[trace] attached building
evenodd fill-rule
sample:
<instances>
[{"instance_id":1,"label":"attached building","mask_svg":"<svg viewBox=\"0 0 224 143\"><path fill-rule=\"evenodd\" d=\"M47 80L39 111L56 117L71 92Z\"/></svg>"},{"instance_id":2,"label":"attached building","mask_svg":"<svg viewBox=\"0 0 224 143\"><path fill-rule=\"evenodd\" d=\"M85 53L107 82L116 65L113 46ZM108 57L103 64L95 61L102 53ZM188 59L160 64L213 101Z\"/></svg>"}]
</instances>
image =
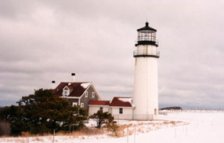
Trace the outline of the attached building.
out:
<instances>
[{"instance_id":1,"label":"attached building","mask_svg":"<svg viewBox=\"0 0 224 143\"><path fill-rule=\"evenodd\" d=\"M132 98L128 97L114 97L110 103L110 101L100 100L90 100L89 105L89 115L91 115L95 113L99 110L103 110L104 112L108 112L112 114L115 119L119 119L132 120L133 118L133 108L134 110L132 103Z\"/></svg>"},{"instance_id":2,"label":"attached building","mask_svg":"<svg viewBox=\"0 0 224 143\"><path fill-rule=\"evenodd\" d=\"M93 115L93 114L98 112L96 111L102 110L104 112L110 112L110 101L104 100L90 100L89 103L89 115Z\"/></svg>"},{"instance_id":3,"label":"attached building","mask_svg":"<svg viewBox=\"0 0 224 143\"><path fill-rule=\"evenodd\" d=\"M129 120L133 119L133 109L134 109L132 105L132 98L128 97L114 97L113 100L112 100L110 105L111 109L111 113L114 117L116 119L124 119Z\"/></svg>"}]
</instances>

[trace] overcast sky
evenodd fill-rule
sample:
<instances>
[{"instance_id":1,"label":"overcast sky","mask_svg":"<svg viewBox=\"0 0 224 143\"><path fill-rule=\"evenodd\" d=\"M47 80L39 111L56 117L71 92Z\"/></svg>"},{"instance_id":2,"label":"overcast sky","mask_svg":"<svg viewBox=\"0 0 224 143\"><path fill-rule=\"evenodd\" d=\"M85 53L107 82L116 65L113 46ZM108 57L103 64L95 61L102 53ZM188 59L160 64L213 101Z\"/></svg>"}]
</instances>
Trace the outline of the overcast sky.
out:
<instances>
[{"instance_id":1,"label":"overcast sky","mask_svg":"<svg viewBox=\"0 0 224 143\"><path fill-rule=\"evenodd\" d=\"M45 88L52 88L51 81L54 80L58 83L62 81L71 81L70 73L74 71L77 75L77 81L92 81L102 98L109 99L114 96L133 96L134 63L133 52L137 37L136 29L143 27L147 20L150 25L158 30L157 34L161 56L159 60L159 101L161 106L176 105L185 107L204 108L224 108L224 38L224 0L218 0L215 1L207 0L112 0L13 0L0 0L0 106L15 104L21 97L33 93L34 89Z\"/></svg>"}]
</instances>

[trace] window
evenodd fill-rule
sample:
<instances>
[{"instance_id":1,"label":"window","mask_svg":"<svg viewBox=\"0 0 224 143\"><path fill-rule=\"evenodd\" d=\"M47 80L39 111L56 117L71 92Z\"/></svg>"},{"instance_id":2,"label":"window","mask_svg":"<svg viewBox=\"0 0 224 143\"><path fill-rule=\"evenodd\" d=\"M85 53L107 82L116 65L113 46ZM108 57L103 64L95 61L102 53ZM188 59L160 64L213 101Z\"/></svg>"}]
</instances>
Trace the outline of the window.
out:
<instances>
[{"instance_id":1,"label":"window","mask_svg":"<svg viewBox=\"0 0 224 143\"><path fill-rule=\"evenodd\" d=\"M95 92L92 92L92 98L95 98Z\"/></svg>"},{"instance_id":2,"label":"window","mask_svg":"<svg viewBox=\"0 0 224 143\"><path fill-rule=\"evenodd\" d=\"M123 108L119 108L119 114L123 114Z\"/></svg>"},{"instance_id":3,"label":"window","mask_svg":"<svg viewBox=\"0 0 224 143\"><path fill-rule=\"evenodd\" d=\"M85 98L88 98L88 92L83 93L85 94Z\"/></svg>"},{"instance_id":4,"label":"window","mask_svg":"<svg viewBox=\"0 0 224 143\"><path fill-rule=\"evenodd\" d=\"M100 107L100 111L103 111L103 107Z\"/></svg>"},{"instance_id":5,"label":"window","mask_svg":"<svg viewBox=\"0 0 224 143\"><path fill-rule=\"evenodd\" d=\"M77 106L77 102L73 102L72 105L73 106Z\"/></svg>"},{"instance_id":6,"label":"window","mask_svg":"<svg viewBox=\"0 0 224 143\"><path fill-rule=\"evenodd\" d=\"M63 89L63 91L62 95L64 96L68 96L70 93L70 91L68 87L66 85Z\"/></svg>"},{"instance_id":7,"label":"window","mask_svg":"<svg viewBox=\"0 0 224 143\"><path fill-rule=\"evenodd\" d=\"M81 103L80 106L82 109L84 107L84 103Z\"/></svg>"}]
</instances>

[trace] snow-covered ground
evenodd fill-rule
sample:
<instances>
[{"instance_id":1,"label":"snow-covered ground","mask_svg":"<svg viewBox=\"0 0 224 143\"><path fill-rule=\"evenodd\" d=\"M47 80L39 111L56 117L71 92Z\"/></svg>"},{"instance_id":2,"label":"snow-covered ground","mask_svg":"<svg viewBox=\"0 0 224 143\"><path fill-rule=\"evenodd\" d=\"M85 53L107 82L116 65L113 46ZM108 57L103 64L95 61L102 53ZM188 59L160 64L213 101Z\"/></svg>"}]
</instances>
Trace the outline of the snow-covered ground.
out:
<instances>
[{"instance_id":1,"label":"snow-covered ground","mask_svg":"<svg viewBox=\"0 0 224 143\"><path fill-rule=\"evenodd\" d=\"M0 143L54 143L52 142L59 143L224 143L224 111L184 111L182 112L170 112L166 115L161 115L160 118L162 120L151 122L143 122L129 121L131 122L125 121L120 121L119 124L124 125L126 124L130 126L126 130L126 132L130 132L131 135L120 137L115 137L109 136L105 134L104 135L84 136L77 137L73 136L56 136L53 140L53 136L33 137L20 137L14 138L10 137L0 138ZM177 122L172 122L176 120ZM184 121L180 123L179 121Z\"/></svg>"}]
</instances>

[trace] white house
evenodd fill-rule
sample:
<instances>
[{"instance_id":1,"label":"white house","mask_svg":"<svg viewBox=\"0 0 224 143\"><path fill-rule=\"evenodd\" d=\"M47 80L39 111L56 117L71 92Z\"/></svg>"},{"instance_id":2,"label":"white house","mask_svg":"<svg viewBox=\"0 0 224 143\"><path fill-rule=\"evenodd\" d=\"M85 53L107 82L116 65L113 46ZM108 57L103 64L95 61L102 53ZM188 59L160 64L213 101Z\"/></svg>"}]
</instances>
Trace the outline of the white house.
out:
<instances>
[{"instance_id":1,"label":"white house","mask_svg":"<svg viewBox=\"0 0 224 143\"><path fill-rule=\"evenodd\" d=\"M114 97L110 103L110 101L96 100L90 100L89 105L89 115L91 115L95 113L99 110L103 110L104 112L108 112L112 114L115 119L119 119L132 120L133 118L133 108L134 110L132 103L132 98L128 97Z\"/></svg>"},{"instance_id":2,"label":"white house","mask_svg":"<svg viewBox=\"0 0 224 143\"><path fill-rule=\"evenodd\" d=\"M133 108L134 110L132 103L132 98L128 97L114 97L113 100L112 100L110 105L111 109L111 113L114 117L116 119L124 119L129 120L133 119Z\"/></svg>"},{"instance_id":3,"label":"white house","mask_svg":"<svg viewBox=\"0 0 224 143\"><path fill-rule=\"evenodd\" d=\"M89 115L93 115L93 114L98 112L96 111L102 110L104 112L110 112L110 101L104 100L90 100L89 103Z\"/></svg>"}]
</instances>

